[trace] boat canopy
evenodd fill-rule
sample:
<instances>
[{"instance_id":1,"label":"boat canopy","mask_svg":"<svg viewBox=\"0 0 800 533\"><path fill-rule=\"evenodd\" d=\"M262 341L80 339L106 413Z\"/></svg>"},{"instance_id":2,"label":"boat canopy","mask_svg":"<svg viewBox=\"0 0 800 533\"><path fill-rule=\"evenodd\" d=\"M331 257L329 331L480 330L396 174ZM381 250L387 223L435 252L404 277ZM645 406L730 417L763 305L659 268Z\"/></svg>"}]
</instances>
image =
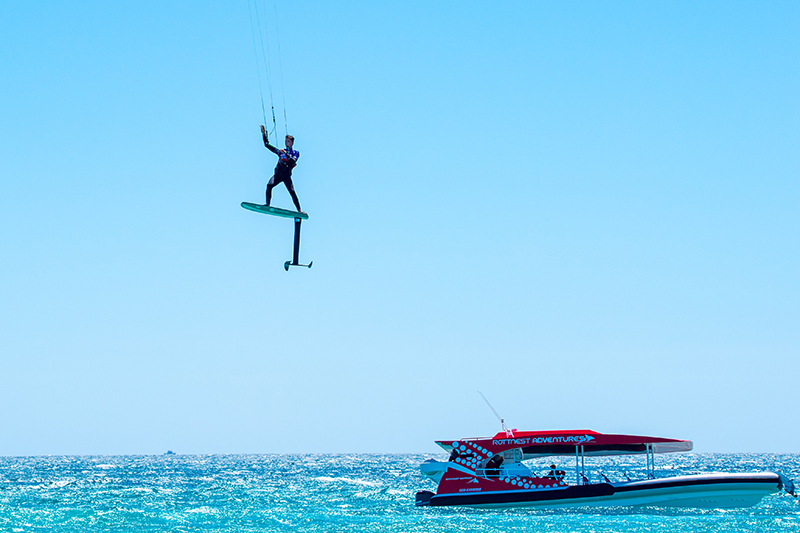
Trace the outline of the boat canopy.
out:
<instances>
[{"instance_id":1,"label":"boat canopy","mask_svg":"<svg viewBox=\"0 0 800 533\"><path fill-rule=\"evenodd\" d=\"M589 430L520 431L511 430L507 432L500 432L493 437L482 437L461 439L457 441L436 441L439 446L451 454L456 448L459 455L489 456L513 449L522 449L523 459L530 459L539 457L575 455L579 449L584 456L636 455L650 453L667 453L692 451L693 441L644 436L604 434Z\"/></svg>"}]
</instances>

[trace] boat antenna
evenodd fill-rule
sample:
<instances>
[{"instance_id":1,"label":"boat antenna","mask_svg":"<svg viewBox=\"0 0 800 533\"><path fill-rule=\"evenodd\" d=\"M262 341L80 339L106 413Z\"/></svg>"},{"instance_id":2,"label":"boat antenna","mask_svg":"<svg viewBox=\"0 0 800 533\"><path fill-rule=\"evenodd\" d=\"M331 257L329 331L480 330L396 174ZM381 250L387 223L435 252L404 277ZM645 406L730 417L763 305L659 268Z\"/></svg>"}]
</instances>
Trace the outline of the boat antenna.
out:
<instances>
[{"instance_id":1,"label":"boat antenna","mask_svg":"<svg viewBox=\"0 0 800 533\"><path fill-rule=\"evenodd\" d=\"M494 408L483 394L482 392L478 390L479 394L501 423L501 428L505 433L507 438L513 438L514 436L512 431L508 428L503 419Z\"/></svg>"}]
</instances>

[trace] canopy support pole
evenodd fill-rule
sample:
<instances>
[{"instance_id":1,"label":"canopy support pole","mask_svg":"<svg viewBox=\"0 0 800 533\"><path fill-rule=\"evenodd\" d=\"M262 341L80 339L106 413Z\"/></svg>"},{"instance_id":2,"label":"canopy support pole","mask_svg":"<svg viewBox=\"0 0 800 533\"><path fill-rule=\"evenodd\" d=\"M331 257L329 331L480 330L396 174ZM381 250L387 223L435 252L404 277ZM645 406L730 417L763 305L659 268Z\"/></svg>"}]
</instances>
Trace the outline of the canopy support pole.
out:
<instances>
[{"instance_id":1,"label":"canopy support pole","mask_svg":"<svg viewBox=\"0 0 800 533\"><path fill-rule=\"evenodd\" d=\"M580 447L581 455L581 467L582 479L585 483L586 478L587 478L586 474L585 465L585 448L582 444Z\"/></svg>"},{"instance_id":2,"label":"canopy support pole","mask_svg":"<svg viewBox=\"0 0 800 533\"><path fill-rule=\"evenodd\" d=\"M654 446L650 443L646 443L646 474L648 478L653 479L654 477L654 463L655 459L654 450Z\"/></svg>"}]
</instances>

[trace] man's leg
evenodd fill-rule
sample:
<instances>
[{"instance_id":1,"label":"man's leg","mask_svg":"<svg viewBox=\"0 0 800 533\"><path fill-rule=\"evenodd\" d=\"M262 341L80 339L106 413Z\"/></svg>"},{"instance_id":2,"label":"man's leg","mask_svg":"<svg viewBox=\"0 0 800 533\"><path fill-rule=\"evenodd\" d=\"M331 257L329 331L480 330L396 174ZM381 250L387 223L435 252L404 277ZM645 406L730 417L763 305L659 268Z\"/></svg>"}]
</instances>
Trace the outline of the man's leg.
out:
<instances>
[{"instance_id":1,"label":"man's leg","mask_svg":"<svg viewBox=\"0 0 800 533\"><path fill-rule=\"evenodd\" d=\"M275 175L273 175L269 181L266 188L266 205L269 206L271 201L272 191L275 185Z\"/></svg>"},{"instance_id":2,"label":"man's leg","mask_svg":"<svg viewBox=\"0 0 800 533\"><path fill-rule=\"evenodd\" d=\"M284 178L284 182L289 192L298 212L302 212L299 201L295 192L294 188L293 183L290 177Z\"/></svg>"}]
</instances>

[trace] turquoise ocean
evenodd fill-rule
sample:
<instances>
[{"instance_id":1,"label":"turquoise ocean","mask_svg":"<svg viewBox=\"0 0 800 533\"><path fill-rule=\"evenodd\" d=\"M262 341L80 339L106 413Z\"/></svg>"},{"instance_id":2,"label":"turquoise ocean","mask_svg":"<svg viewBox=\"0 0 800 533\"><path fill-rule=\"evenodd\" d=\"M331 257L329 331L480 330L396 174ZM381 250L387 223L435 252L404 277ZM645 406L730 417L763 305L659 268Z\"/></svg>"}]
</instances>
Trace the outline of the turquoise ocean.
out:
<instances>
[{"instance_id":1,"label":"turquoise ocean","mask_svg":"<svg viewBox=\"0 0 800 533\"><path fill-rule=\"evenodd\" d=\"M419 473L418 464L428 458L445 458L431 454L317 454L313 455L213 455L0 457L0 531L17 532L71 531L220 532L300 531L317 532L354 531L387 532L512 532L521 531L562 532L720 532L725 531L800 532L800 504L786 493L767 496L757 507L732 510L707 510L640 508L587 508L567 510L424 508L414 507L415 491L436 488ZM800 456L764 454L692 454L657 456L656 471L659 476L704 472L778 471L800 481ZM599 468L611 478L626 473L635 477L642 458L618 458L601 460Z\"/></svg>"}]
</instances>

